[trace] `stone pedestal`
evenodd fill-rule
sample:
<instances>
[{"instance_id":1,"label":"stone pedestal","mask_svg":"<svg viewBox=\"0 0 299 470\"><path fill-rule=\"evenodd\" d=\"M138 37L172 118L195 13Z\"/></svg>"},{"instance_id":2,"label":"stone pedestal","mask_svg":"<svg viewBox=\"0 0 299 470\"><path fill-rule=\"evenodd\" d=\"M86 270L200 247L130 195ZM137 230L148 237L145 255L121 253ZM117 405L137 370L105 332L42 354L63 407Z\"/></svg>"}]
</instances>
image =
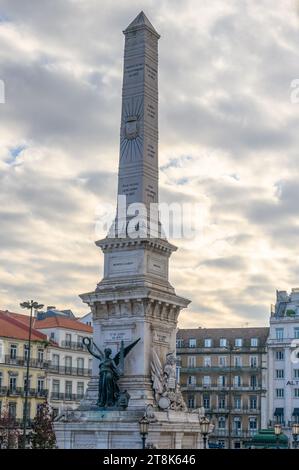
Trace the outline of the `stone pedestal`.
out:
<instances>
[{"instance_id":1,"label":"stone pedestal","mask_svg":"<svg viewBox=\"0 0 299 470\"><path fill-rule=\"evenodd\" d=\"M66 416L62 416L55 423L55 429L58 447L70 449L138 449L142 448L142 443L139 428L139 421L143 414L137 411L75 411ZM167 412L156 412L149 425L149 431L146 442L147 445L152 445L158 449L198 449L203 447L203 445L199 430L199 417L197 413L188 413L169 411Z\"/></svg>"}]
</instances>

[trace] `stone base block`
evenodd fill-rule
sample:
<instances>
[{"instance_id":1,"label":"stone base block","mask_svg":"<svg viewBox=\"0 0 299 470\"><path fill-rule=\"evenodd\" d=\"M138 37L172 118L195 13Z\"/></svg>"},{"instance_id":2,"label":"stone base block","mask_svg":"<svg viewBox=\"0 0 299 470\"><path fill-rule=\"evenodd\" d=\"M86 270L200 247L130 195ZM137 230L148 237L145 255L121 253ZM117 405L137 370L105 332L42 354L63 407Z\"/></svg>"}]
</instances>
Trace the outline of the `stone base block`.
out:
<instances>
[{"instance_id":1,"label":"stone base block","mask_svg":"<svg viewBox=\"0 0 299 470\"><path fill-rule=\"evenodd\" d=\"M135 411L102 411L98 410L82 411L77 410L61 416L55 421L54 425L57 441L58 448L71 449L138 449L142 448L142 442L139 430L139 421L144 413ZM148 437L146 441L147 445L153 446L158 449L198 449L203 447L202 439L200 434L199 417L197 413L193 413L172 411L166 412L155 412L155 417L150 420Z\"/></svg>"}]
</instances>

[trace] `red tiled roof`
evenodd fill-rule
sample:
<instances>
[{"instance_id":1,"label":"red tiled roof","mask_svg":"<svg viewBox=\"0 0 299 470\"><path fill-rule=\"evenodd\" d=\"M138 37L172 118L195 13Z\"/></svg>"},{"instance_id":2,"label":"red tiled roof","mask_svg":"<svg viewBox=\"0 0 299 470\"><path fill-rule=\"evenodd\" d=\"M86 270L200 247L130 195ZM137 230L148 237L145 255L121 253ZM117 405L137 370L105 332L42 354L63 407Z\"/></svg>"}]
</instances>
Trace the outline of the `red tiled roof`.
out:
<instances>
[{"instance_id":1,"label":"red tiled roof","mask_svg":"<svg viewBox=\"0 0 299 470\"><path fill-rule=\"evenodd\" d=\"M27 321L22 321L18 319L10 314L11 312L0 311L0 337L5 337L24 340L28 340L29 336L29 326L27 325ZM32 341L47 341L47 336L34 328L32 329L31 337Z\"/></svg>"},{"instance_id":2,"label":"red tiled roof","mask_svg":"<svg viewBox=\"0 0 299 470\"><path fill-rule=\"evenodd\" d=\"M90 326L80 322L76 320L74 320L67 318L62 318L58 316L53 316L55 317L50 317L43 320L37 321L36 319L34 326L37 329L57 328L62 328L80 331L91 333L93 332L93 328Z\"/></svg>"}]
</instances>

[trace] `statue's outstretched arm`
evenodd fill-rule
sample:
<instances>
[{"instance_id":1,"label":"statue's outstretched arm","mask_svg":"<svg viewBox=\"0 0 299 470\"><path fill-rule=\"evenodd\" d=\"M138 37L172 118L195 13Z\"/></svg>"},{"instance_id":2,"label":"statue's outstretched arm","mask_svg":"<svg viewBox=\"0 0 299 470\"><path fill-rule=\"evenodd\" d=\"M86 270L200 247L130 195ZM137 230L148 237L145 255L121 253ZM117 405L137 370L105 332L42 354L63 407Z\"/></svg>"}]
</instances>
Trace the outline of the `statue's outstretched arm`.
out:
<instances>
[{"instance_id":1,"label":"statue's outstretched arm","mask_svg":"<svg viewBox=\"0 0 299 470\"><path fill-rule=\"evenodd\" d=\"M86 347L89 353L96 358L103 361L104 355L102 352L89 337L84 337L83 339L83 343ZM98 350L99 354L95 353L93 349L94 348L95 348Z\"/></svg>"}]
</instances>

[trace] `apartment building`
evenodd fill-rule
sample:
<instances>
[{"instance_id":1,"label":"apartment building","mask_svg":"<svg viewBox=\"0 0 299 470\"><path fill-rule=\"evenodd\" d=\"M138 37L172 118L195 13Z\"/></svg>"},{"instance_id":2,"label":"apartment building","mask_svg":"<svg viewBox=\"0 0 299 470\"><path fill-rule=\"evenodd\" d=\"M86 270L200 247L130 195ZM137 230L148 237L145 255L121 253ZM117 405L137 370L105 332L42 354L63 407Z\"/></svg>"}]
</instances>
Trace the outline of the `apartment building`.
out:
<instances>
[{"instance_id":1,"label":"apartment building","mask_svg":"<svg viewBox=\"0 0 299 470\"><path fill-rule=\"evenodd\" d=\"M261 427L261 408L265 409L266 392L265 388L267 359L266 354L266 344L269 328L198 328L196 329L179 329L177 335L178 373L182 391L187 405L189 409L204 407L206 414L215 426L214 431L210 437L210 441L225 448L242 448L245 444Z\"/></svg>"},{"instance_id":2,"label":"apartment building","mask_svg":"<svg viewBox=\"0 0 299 470\"><path fill-rule=\"evenodd\" d=\"M82 341L84 336L92 338L92 327L76 320L59 315L55 315L41 320L35 320L34 325L35 329L45 334L51 343L47 349L47 386L49 390L48 400L54 411L55 415L59 414L66 409L73 409L77 408L85 393L89 379L91 375L92 359Z\"/></svg>"},{"instance_id":3,"label":"apartment building","mask_svg":"<svg viewBox=\"0 0 299 470\"><path fill-rule=\"evenodd\" d=\"M2 413L6 407L10 416L15 422L21 426L23 421L24 404L24 400L26 384L26 371L28 359L28 350L29 326L17 317L12 317L8 311L0 311L0 410ZM31 342L31 351L29 364L30 368L28 402L28 426L34 418L36 414L37 408L45 399L48 393L46 379L46 374L45 363L48 344L47 336L36 329L32 329Z\"/></svg>"},{"instance_id":4,"label":"apartment building","mask_svg":"<svg viewBox=\"0 0 299 470\"><path fill-rule=\"evenodd\" d=\"M268 340L268 391L266 417L266 425L271 426L275 423L281 424L283 431L290 439L292 424L299 421L299 288L294 288L289 295L286 291L277 291L276 305L271 309L270 326L270 332Z\"/></svg>"}]
</instances>

